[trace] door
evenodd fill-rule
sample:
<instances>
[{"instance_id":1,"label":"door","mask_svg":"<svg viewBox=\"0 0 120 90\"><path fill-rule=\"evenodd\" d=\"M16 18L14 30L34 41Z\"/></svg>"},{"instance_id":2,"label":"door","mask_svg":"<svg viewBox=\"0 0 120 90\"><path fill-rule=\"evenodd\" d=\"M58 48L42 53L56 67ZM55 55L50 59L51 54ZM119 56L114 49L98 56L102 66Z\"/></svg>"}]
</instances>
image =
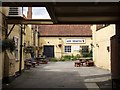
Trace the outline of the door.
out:
<instances>
[{"instance_id":1,"label":"door","mask_svg":"<svg viewBox=\"0 0 120 90\"><path fill-rule=\"evenodd\" d=\"M44 53L43 54L47 57L54 57L54 45L49 45L51 46L45 45L44 48Z\"/></svg>"}]
</instances>

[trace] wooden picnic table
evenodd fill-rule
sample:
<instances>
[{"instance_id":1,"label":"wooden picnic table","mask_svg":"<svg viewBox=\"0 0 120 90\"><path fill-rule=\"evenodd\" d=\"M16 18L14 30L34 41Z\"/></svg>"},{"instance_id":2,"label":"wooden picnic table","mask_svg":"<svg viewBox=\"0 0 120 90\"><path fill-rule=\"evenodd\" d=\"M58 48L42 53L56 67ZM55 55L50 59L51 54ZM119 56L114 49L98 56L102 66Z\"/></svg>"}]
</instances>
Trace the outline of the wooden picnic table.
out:
<instances>
[{"instance_id":1,"label":"wooden picnic table","mask_svg":"<svg viewBox=\"0 0 120 90\"><path fill-rule=\"evenodd\" d=\"M92 58L79 58L79 61L75 61L75 68L76 66L80 67L81 64L83 66L85 63L85 66L93 66L94 65L94 61L93 63Z\"/></svg>"},{"instance_id":2,"label":"wooden picnic table","mask_svg":"<svg viewBox=\"0 0 120 90\"><path fill-rule=\"evenodd\" d=\"M36 63L35 61L33 62L31 62L31 58L29 58L25 59L24 63L25 61L25 66L27 67L31 67L31 66L35 67Z\"/></svg>"},{"instance_id":3,"label":"wooden picnic table","mask_svg":"<svg viewBox=\"0 0 120 90\"><path fill-rule=\"evenodd\" d=\"M92 58L82 58L78 59L80 60L82 67L85 62L86 66L88 62L92 60Z\"/></svg>"},{"instance_id":4,"label":"wooden picnic table","mask_svg":"<svg viewBox=\"0 0 120 90\"><path fill-rule=\"evenodd\" d=\"M48 61L47 61L45 57L36 57L36 61L38 65L41 64L47 64Z\"/></svg>"}]
</instances>

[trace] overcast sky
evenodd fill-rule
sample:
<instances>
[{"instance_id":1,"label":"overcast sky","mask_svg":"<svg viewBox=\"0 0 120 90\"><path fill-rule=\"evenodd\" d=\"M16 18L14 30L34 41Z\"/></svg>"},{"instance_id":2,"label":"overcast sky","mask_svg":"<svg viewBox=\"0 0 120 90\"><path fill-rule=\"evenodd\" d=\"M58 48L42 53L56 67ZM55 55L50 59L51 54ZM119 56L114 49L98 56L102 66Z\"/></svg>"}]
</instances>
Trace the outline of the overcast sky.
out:
<instances>
[{"instance_id":1,"label":"overcast sky","mask_svg":"<svg viewBox=\"0 0 120 90\"><path fill-rule=\"evenodd\" d=\"M32 18L35 19L50 19L50 17L45 7L32 7ZM28 9L29 8L25 7L23 9L23 13L26 17L27 15L27 13Z\"/></svg>"}]
</instances>

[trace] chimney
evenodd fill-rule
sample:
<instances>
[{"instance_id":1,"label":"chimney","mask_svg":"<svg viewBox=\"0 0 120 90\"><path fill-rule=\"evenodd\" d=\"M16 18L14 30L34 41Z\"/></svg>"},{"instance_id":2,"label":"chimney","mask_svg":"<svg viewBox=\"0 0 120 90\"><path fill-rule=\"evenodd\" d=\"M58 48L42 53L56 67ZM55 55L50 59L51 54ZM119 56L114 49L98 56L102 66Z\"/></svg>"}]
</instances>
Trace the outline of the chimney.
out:
<instances>
[{"instance_id":1,"label":"chimney","mask_svg":"<svg viewBox=\"0 0 120 90\"><path fill-rule=\"evenodd\" d=\"M28 19L32 19L32 7L28 7L27 17Z\"/></svg>"}]
</instances>

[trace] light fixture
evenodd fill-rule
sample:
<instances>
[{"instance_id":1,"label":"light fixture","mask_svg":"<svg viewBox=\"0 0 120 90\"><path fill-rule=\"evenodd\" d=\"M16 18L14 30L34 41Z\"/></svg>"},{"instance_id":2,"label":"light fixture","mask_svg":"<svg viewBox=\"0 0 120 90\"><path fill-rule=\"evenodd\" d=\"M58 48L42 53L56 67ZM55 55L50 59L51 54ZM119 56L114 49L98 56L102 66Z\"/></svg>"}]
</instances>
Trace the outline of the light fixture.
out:
<instances>
[{"instance_id":1,"label":"light fixture","mask_svg":"<svg viewBox=\"0 0 120 90\"><path fill-rule=\"evenodd\" d=\"M100 45L96 44L97 47L100 47L98 46Z\"/></svg>"},{"instance_id":2,"label":"light fixture","mask_svg":"<svg viewBox=\"0 0 120 90\"><path fill-rule=\"evenodd\" d=\"M91 45L90 43L91 47L95 47L94 46L91 42Z\"/></svg>"}]
</instances>

